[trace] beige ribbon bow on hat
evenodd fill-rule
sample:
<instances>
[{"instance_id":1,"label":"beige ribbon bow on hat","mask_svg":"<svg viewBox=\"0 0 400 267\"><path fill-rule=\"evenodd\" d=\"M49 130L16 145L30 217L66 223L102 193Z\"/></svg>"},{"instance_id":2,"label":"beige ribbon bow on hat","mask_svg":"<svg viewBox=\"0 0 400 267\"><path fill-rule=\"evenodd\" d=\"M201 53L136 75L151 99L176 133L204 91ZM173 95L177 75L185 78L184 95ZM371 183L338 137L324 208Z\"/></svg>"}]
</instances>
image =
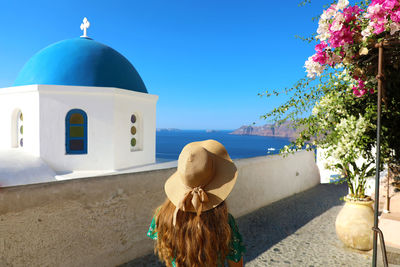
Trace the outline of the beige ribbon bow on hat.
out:
<instances>
[{"instance_id":1,"label":"beige ribbon bow on hat","mask_svg":"<svg viewBox=\"0 0 400 267\"><path fill-rule=\"evenodd\" d=\"M192 204L198 216L200 215L202 211L203 203L209 202L208 201L208 197L206 192L200 187L190 188L192 187L187 187L187 191L182 198L179 203L174 212L173 217L173 226L177 225L176 224L176 219L179 209L183 209L181 210L185 211L188 209L188 205Z\"/></svg>"}]
</instances>

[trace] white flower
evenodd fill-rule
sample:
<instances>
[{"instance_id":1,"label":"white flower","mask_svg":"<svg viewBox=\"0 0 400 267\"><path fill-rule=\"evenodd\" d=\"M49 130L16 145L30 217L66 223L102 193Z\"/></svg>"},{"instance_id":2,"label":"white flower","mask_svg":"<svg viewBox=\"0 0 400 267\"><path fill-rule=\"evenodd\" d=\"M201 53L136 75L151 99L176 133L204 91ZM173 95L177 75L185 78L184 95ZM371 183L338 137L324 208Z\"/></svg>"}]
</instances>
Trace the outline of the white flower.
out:
<instances>
[{"instance_id":1,"label":"white flower","mask_svg":"<svg viewBox=\"0 0 400 267\"><path fill-rule=\"evenodd\" d=\"M331 35L330 34L329 32L325 32L325 33L317 35L316 38L317 39L321 41L324 41L329 39Z\"/></svg>"},{"instance_id":2,"label":"white flower","mask_svg":"<svg viewBox=\"0 0 400 267\"><path fill-rule=\"evenodd\" d=\"M372 25L368 25L367 28L364 29L361 33L361 34L363 37L364 42L372 33L373 32L373 28Z\"/></svg>"},{"instance_id":3,"label":"white flower","mask_svg":"<svg viewBox=\"0 0 400 267\"><path fill-rule=\"evenodd\" d=\"M319 21L319 26L317 30L318 35L319 34L316 38L322 41L324 41L330 38L329 27L330 25L328 21L321 19Z\"/></svg>"},{"instance_id":4,"label":"white flower","mask_svg":"<svg viewBox=\"0 0 400 267\"><path fill-rule=\"evenodd\" d=\"M347 0L339 0L336 6L336 10L342 10L349 5L349 1Z\"/></svg>"},{"instance_id":5,"label":"white flower","mask_svg":"<svg viewBox=\"0 0 400 267\"><path fill-rule=\"evenodd\" d=\"M334 17L334 21L343 22L345 21L345 17L344 17L343 13L337 13Z\"/></svg>"},{"instance_id":6,"label":"white flower","mask_svg":"<svg viewBox=\"0 0 400 267\"><path fill-rule=\"evenodd\" d=\"M400 30L400 24L395 22L392 22L390 25L390 34L392 35L398 31Z\"/></svg>"},{"instance_id":7,"label":"white flower","mask_svg":"<svg viewBox=\"0 0 400 267\"><path fill-rule=\"evenodd\" d=\"M307 76L308 77L313 79L317 76L321 75L325 68L326 67L322 65L312 59L312 57L311 55L305 63L304 67L306 68Z\"/></svg>"},{"instance_id":8,"label":"white flower","mask_svg":"<svg viewBox=\"0 0 400 267\"><path fill-rule=\"evenodd\" d=\"M332 17L335 16L336 12L337 12L335 8L334 8L331 7L326 10L324 10L320 17L322 17L320 18L324 20L328 20Z\"/></svg>"},{"instance_id":9,"label":"white flower","mask_svg":"<svg viewBox=\"0 0 400 267\"><path fill-rule=\"evenodd\" d=\"M320 16L320 20L324 20L325 21L329 19L329 18L326 11L324 10L322 14Z\"/></svg>"},{"instance_id":10,"label":"white flower","mask_svg":"<svg viewBox=\"0 0 400 267\"><path fill-rule=\"evenodd\" d=\"M334 16L335 16L335 15L337 12L335 8L331 6L331 7L327 9L326 14L328 18L330 18Z\"/></svg>"},{"instance_id":11,"label":"white flower","mask_svg":"<svg viewBox=\"0 0 400 267\"><path fill-rule=\"evenodd\" d=\"M343 23L340 21L338 21L334 20L332 24L331 30L334 31L340 31L342 29Z\"/></svg>"},{"instance_id":12,"label":"white flower","mask_svg":"<svg viewBox=\"0 0 400 267\"><path fill-rule=\"evenodd\" d=\"M376 4L372 6L369 6L367 9L367 14L365 16L366 18L370 18L379 13L382 8L382 5L380 4Z\"/></svg>"},{"instance_id":13,"label":"white flower","mask_svg":"<svg viewBox=\"0 0 400 267\"><path fill-rule=\"evenodd\" d=\"M359 51L359 55L367 55L369 51L367 47L362 47Z\"/></svg>"}]
</instances>

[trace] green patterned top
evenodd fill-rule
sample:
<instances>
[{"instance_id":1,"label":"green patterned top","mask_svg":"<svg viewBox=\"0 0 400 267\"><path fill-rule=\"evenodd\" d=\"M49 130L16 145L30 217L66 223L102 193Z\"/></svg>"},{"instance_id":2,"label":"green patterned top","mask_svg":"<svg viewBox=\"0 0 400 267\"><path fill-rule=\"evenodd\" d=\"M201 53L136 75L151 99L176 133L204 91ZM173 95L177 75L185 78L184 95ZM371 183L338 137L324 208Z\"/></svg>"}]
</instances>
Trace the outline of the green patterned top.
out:
<instances>
[{"instance_id":1,"label":"green patterned top","mask_svg":"<svg viewBox=\"0 0 400 267\"><path fill-rule=\"evenodd\" d=\"M245 247L243 243L242 237L239 232L236 222L234 218L231 214L228 214L228 222L231 228L231 232L230 251L225 259L230 260L235 262L239 262L243 255L246 251ZM154 216L150 225L148 232L147 231L147 236L153 239L153 240L157 240L157 232L155 231L156 227L155 216ZM174 258L172 261L172 266L176 267L175 260Z\"/></svg>"}]
</instances>

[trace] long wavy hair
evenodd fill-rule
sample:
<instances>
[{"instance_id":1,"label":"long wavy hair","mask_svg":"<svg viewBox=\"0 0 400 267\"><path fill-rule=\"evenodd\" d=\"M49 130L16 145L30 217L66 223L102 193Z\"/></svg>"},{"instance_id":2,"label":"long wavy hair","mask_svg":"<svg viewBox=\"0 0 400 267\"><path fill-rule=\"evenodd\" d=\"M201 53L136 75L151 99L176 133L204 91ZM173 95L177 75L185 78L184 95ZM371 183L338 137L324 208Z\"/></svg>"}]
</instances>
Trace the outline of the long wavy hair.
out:
<instances>
[{"instance_id":1,"label":"long wavy hair","mask_svg":"<svg viewBox=\"0 0 400 267\"><path fill-rule=\"evenodd\" d=\"M175 228L172 223L175 206L168 198L157 210L156 219L156 231L158 236L155 248L155 252L159 257L168 267L172 266L171 260L175 259L177 267L192 267L215 266L220 262L223 266L223 262L229 251L229 244L231 237L231 230L228 221L228 213L225 201L218 205L217 207L201 213L198 217L196 213L179 211L178 212Z\"/></svg>"}]
</instances>

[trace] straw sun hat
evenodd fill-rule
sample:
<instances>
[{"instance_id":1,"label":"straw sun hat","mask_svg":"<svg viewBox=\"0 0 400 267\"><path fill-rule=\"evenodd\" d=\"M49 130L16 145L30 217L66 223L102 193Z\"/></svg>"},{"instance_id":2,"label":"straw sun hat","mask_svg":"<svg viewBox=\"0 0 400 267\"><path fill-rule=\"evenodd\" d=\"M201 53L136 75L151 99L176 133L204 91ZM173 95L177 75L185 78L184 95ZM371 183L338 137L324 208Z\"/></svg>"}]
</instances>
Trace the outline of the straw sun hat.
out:
<instances>
[{"instance_id":1,"label":"straw sun hat","mask_svg":"<svg viewBox=\"0 0 400 267\"><path fill-rule=\"evenodd\" d=\"M182 150L179 156L177 170L165 183L165 191L170 201L174 204L176 208L173 219L174 226L176 221L176 216L179 209L186 212L194 212L200 215L202 211L206 211L216 207L227 198L233 187L236 181L238 172L236 167L229 156L224 146L220 143L214 140L205 140L207 141L194 142L187 144Z\"/></svg>"}]
</instances>

